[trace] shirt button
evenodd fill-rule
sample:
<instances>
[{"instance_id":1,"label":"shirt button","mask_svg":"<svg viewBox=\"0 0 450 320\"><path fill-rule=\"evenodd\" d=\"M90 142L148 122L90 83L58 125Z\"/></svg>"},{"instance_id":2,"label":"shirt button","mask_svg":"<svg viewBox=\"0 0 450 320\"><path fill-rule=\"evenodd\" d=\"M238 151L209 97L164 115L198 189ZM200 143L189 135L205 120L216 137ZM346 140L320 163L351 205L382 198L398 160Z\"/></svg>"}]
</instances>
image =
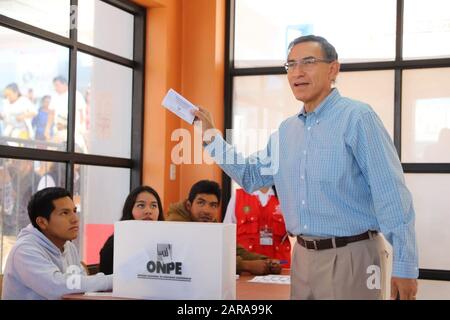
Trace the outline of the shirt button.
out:
<instances>
[{"instance_id":1,"label":"shirt button","mask_svg":"<svg viewBox=\"0 0 450 320\"><path fill-rule=\"evenodd\" d=\"M305 156L307 152L306 151L305 149L303 152L303 153Z\"/></svg>"},{"instance_id":2,"label":"shirt button","mask_svg":"<svg viewBox=\"0 0 450 320\"><path fill-rule=\"evenodd\" d=\"M305 200L302 200L302 205L305 205Z\"/></svg>"},{"instance_id":3,"label":"shirt button","mask_svg":"<svg viewBox=\"0 0 450 320\"><path fill-rule=\"evenodd\" d=\"M304 180L304 176L302 174L301 179Z\"/></svg>"},{"instance_id":4,"label":"shirt button","mask_svg":"<svg viewBox=\"0 0 450 320\"><path fill-rule=\"evenodd\" d=\"M307 229L307 225L304 225L304 229Z\"/></svg>"},{"instance_id":5,"label":"shirt button","mask_svg":"<svg viewBox=\"0 0 450 320\"><path fill-rule=\"evenodd\" d=\"M319 124L319 120L318 121L317 119L316 124Z\"/></svg>"},{"instance_id":6,"label":"shirt button","mask_svg":"<svg viewBox=\"0 0 450 320\"><path fill-rule=\"evenodd\" d=\"M308 127L307 129L308 131L311 130L311 127Z\"/></svg>"}]
</instances>

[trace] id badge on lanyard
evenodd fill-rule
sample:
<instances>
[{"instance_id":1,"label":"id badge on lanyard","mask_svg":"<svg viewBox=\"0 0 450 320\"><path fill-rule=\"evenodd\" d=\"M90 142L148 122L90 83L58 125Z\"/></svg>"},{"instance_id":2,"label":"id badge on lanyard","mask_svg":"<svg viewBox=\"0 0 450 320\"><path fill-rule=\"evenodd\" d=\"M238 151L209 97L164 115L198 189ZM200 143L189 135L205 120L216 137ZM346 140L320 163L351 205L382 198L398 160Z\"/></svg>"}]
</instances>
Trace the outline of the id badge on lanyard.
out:
<instances>
[{"instance_id":1,"label":"id badge on lanyard","mask_svg":"<svg viewBox=\"0 0 450 320\"><path fill-rule=\"evenodd\" d=\"M272 246L273 244L273 234L272 229L266 225L260 229L260 245L265 246Z\"/></svg>"}]
</instances>

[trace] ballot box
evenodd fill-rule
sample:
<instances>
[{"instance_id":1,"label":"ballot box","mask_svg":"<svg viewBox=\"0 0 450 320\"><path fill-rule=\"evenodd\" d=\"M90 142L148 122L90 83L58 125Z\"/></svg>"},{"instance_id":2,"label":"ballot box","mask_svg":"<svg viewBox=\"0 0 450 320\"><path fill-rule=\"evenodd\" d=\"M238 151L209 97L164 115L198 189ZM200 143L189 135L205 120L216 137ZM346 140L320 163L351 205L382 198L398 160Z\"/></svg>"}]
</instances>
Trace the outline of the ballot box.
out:
<instances>
[{"instance_id":1,"label":"ballot box","mask_svg":"<svg viewBox=\"0 0 450 320\"><path fill-rule=\"evenodd\" d=\"M113 296L131 298L148 299L236 299L236 226L231 224L191 222L142 221L116 221L114 235L114 263Z\"/></svg>"}]
</instances>

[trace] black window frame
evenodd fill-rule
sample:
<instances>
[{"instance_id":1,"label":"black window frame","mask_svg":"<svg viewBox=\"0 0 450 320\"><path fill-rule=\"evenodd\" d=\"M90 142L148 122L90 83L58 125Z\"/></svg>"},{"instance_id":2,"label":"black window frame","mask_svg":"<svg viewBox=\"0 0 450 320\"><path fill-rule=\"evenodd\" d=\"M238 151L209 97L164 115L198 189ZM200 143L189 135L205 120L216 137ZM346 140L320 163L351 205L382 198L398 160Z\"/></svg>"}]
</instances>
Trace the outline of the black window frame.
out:
<instances>
[{"instance_id":1,"label":"black window frame","mask_svg":"<svg viewBox=\"0 0 450 320\"><path fill-rule=\"evenodd\" d=\"M0 158L39 161L63 162L66 166L66 188L73 193L74 164L130 169L130 190L142 184L143 131L144 111L145 51L146 31L146 9L129 1L123 0L98 0L134 15L133 40L133 59L128 59L104 50L78 42L77 28L71 28L69 38L51 32L0 14L0 26L47 41L51 42L69 49L69 89L67 151L56 151L0 145ZM132 99L131 122L131 149L130 158L103 156L92 154L84 154L75 152L75 97L77 81L77 52L85 53L119 65L132 68ZM70 0L71 8L78 6L78 0ZM67 15L68 23L71 17Z\"/></svg>"},{"instance_id":2,"label":"black window frame","mask_svg":"<svg viewBox=\"0 0 450 320\"><path fill-rule=\"evenodd\" d=\"M405 60L402 58L403 50L404 0L397 0L396 5L396 52L394 61L351 63L345 63L341 64L340 72L363 71L390 70L394 70L394 143L401 161L401 144L402 134L401 130L402 118L402 82L403 70L430 68L441 68L450 67L450 58ZM253 76L280 75L287 74L283 66L243 68L235 68L234 63L235 17L236 0L226 0L225 53L225 71L224 124L224 128L232 128L233 110L233 93L234 77L243 76ZM425 174L437 173L450 174L450 163L402 163L404 173ZM450 281L450 270L424 269L419 269L419 279L440 280ZM231 179L224 173L222 173L222 188L223 196L222 209L225 213L228 201L231 195ZM226 137L230 142L233 137Z\"/></svg>"}]
</instances>

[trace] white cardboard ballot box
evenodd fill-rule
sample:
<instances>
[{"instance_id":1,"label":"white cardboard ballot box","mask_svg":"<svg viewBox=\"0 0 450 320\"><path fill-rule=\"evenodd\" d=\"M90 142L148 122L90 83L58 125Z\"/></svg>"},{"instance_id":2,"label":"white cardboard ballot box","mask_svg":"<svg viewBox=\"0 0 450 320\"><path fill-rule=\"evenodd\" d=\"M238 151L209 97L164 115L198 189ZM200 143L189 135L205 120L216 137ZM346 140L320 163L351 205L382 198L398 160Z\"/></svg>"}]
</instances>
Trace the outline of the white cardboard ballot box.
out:
<instances>
[{"instance_id":1,"label":"white cardboard ballot box","mask_svg":"<svg viewBox=\"0 0 450 320\"><path fill-rule=\"evenodd\" d=\"M189 222L130 221L115 222L114 243L114 263L113 296L143 299L210 299L215 300L236 298L236 226L232 224Z\"/></svg>"}]
</instances>

